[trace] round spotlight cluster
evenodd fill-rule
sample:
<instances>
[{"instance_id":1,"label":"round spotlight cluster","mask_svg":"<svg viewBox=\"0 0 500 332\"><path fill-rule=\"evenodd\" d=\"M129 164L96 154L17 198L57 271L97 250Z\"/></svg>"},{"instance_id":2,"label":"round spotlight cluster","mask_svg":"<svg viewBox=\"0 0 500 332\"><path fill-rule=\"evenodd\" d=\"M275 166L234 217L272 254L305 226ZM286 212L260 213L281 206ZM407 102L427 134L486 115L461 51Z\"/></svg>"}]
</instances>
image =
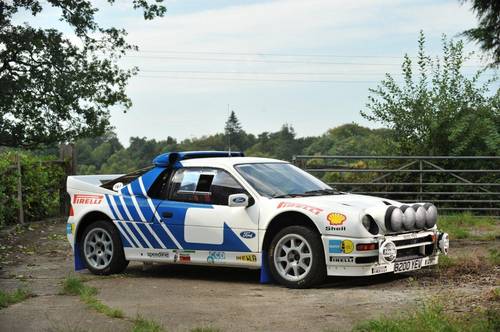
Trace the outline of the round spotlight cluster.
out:
<instances>
[{"instance_id":1,"label":"round spotlight cluster","mask_svg":"<svg viewBox=\"0 0 500 332\"><path fill-rule=\"evenodd\" d=\"M411 206L403 205L399 208L393 206L389 206L385 215L385 225L387 230L395 232L425 229L433 228L436 224L437 218L437 209L432 203L427 203L425 204L415 204Z\"/></svg>"}]
</instances>

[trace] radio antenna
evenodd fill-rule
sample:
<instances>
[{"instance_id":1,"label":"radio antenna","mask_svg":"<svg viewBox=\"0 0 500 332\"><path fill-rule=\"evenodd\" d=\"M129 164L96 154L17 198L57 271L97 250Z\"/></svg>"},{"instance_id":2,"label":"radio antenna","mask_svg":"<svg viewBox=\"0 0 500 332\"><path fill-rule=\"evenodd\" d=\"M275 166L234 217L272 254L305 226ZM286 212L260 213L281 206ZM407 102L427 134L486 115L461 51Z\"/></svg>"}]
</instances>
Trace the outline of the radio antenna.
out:
<instances>
[{"instance_id":1,"label":"radio antenna","mask_svg":"<svg viewBox=\"0 0 500 332\"><path fill-rule=\"evenodd\" d=\"M231 129L229 128L227 135L228 133L228 146L229 158L231 155ZM230 106L231 105L227 104L228 120L229 118L231 113L230 112Z\"/></svg>"}]
</instances>

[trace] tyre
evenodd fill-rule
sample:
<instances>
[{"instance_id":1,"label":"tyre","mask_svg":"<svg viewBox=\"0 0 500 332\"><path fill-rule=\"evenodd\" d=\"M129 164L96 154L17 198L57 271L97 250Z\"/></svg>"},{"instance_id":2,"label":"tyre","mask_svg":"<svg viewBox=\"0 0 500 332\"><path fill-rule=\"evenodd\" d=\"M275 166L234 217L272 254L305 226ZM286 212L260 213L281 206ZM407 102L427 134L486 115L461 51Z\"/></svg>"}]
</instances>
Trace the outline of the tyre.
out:
<instances>
[{"instance_id":1,"label":"tyre","mask_svg":"<svg viewBox=\"0 0 500 332\"><path fill-rule=\"evenodd\" d=\"M274 237L269 248L267 257L270 271L275 280L286 287L293 288L308 288L322 282L326 276L326 269L323 246L321 239L318 233L311 229L303 226L289 226L277 233Z\"/></svg>"},{"instance_id":2,"label":"tyre","mask_svg":"<svg viewBox=\"0 0 500 332\"><path fill-rule=\"evenodd\" d=\"M107 275L121 272L127 267L128 263L125 257L121 240L118 232L114 225L110 222L101 220L93 222L86 227L82 235L80 242L80 253L85 262L86 266L93 274L102 275Z\"/></svg>"}]
</instances>

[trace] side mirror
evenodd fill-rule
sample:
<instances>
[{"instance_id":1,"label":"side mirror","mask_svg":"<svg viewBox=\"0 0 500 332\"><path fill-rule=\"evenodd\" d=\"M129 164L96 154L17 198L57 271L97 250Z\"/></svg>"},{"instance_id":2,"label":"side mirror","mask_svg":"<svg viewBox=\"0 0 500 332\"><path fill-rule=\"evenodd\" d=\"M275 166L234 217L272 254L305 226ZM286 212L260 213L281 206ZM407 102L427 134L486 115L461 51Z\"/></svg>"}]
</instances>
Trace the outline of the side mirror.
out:
<instances>
[{"instance_id":1,"label":"side mirror","mask_svg":"<svg viewBox=\"0 0 500 332\"><path fill-rule=\"evenodd\" d=\"M235 194L229 195L228 200L228 206L231 207L245 207L249 206L249 199L248 195L241 193L239 194Z\"/></svg>"}]
</instances>

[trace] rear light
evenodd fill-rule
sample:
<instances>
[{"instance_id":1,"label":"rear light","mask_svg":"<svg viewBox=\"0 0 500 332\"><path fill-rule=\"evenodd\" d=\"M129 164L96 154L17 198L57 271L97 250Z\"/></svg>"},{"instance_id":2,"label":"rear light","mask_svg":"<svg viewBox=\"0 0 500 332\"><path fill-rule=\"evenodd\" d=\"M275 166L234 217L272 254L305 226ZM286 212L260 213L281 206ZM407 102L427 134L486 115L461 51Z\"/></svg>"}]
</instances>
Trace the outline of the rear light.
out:
<instances>
[{"instance_id":1,"label":"rear light","mask_svg":"<svg viewBox=\"0 0 500 332\"><path fill-rule=\"evenodd\" d=\"M74 216L74 211L72 206L70 206L69 212L69 216Z\"/></svg>"},{"instance_id":2,"label":"rear light","mask_svg":"<svg viewBox=\"0 0 500 332\"><path fill-rule=\"evenodd\" d=\"M356 245L356 250L359 251L366 251L377 250L378 248L378 243L368 243L362 244L364 243L360 243Z\"/></svg>"}]
</instances>

